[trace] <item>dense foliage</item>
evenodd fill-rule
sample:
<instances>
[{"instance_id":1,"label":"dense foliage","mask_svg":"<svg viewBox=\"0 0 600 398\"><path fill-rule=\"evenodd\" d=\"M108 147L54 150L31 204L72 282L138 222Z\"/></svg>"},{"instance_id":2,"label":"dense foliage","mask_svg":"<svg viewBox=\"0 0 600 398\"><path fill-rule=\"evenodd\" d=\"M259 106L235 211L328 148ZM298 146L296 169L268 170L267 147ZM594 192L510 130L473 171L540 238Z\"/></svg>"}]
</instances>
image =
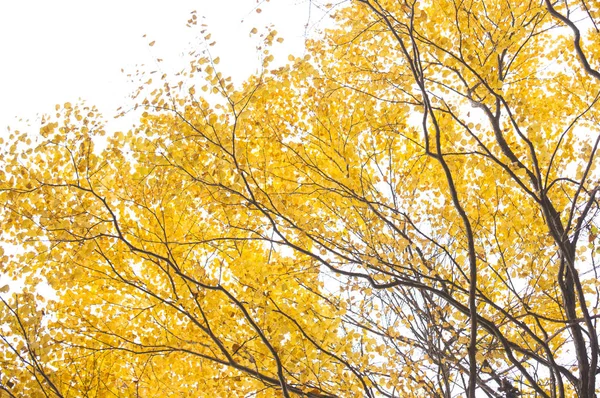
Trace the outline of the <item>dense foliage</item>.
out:
<instances>
[{"instance_id":1,"label":"dense foliage","mask_svg":"<svg viewBox=\"0 0 600 398\"><path fill-rule=\"evenodd\" d=\"M57 107L39 132L13 132L2 145L0 167L0 215L5 251L0 272L25 282L22 290L5 285L0 296L0 396L29 397L305 396L310 397L594 397L598 391L599 221L597 150L600 137L599 4L591 1L441 0L426 1L353 0L331 9L335 24L317 40L309 41L307 55L272 71L270 47L279 40L276 31L263 32L263 68L238 88L218 72L218 59L199 51L187 71L174 82L169 75L144 85L136 98L142 114L137 127L127 132L104 131L102 118L92 106L68 103ZM50 284L52 294L39 294L41 283Z\"/></svg>"}]
</instances>

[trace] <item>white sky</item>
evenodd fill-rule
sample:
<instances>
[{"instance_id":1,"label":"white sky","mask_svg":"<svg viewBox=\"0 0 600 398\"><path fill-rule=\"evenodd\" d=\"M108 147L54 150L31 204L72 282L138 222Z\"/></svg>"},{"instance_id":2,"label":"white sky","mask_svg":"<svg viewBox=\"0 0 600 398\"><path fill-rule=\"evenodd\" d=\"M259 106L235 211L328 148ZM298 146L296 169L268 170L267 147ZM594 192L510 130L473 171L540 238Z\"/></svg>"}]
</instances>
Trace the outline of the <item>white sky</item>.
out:
<instances>
[{"instance_id":1,"label":"white sky","mask_svg":"<svg viewBox=\"0 0 600 398\"><path fill-rule=\"evenodd\" d=\"M200 27L187 28L186 24L192 10L196 9L200 24L204 20L218 45L210 48L213 56L221 56L220 70L225 76L230 75L239 83L257 68L256 39L250 38L249 33L254 26L260 30L270 22L285 40L279 47L282 60L289 54L301 55L307 23L309 33L321 15L310 0L274 0L260 4L255 0L178 0L169 2L154 0L0 0L0 134L6 134L6 125L19 126L16 117L28 119L36 126L37 114L52 112L55 104L82 99L91 104L97 105L108 119L117 107L128 104L127 97L135 87L127 84L127 78L120 70L134 72L137 64L145 64L148 71L156 69L155 58L164 58L163 72L173 73L185 67L181 57L199 43ZM148 47L148 41L157 40L153 47Z\"/></svg>"}]
</instances>

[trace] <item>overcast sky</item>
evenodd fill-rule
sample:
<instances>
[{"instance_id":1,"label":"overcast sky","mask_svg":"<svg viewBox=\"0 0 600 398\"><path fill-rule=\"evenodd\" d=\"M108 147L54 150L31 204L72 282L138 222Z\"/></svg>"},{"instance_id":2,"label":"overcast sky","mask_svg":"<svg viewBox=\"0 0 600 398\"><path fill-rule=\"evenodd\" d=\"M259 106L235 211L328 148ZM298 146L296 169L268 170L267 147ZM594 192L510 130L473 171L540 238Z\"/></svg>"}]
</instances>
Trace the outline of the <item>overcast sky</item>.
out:
<instances>
[{"instance_id":1,"label":"overcast sky","mask_svg":"<svg viewBox=\"0 0 600 398\"><path fill-rule=\"evenodd\" d=\"M180 0L169 2L153 0L112 0L94 1L72 0L0 1L0 134L6 131L6 125L16 126L16 117L29 118L35 124L36 114L53 111L54 104L83 99L98 106L108 118L118 106L126 105L127 97L132 90L121 70L134 71L137 64L145 64L148 71L155 68L155 58L162 58L166 62L161 66L168 74L184 68L182 54L188 52L198 43L199 27L192 29L185 27L191 11L196 10L199 18L203 17L217 43L211 50L214 56L220 56L222 74L233 76L238 83L257 68L256 40L250 37L249 33L253 27L260 29L271 22L285 39L280 48L281 53L301 55L307 23L309 32L319 20L319 13L309 0L274 0L270 2L251 0ZM156 44L150 48L147 43L156 39Z\"/></svg>"}]
</instances>

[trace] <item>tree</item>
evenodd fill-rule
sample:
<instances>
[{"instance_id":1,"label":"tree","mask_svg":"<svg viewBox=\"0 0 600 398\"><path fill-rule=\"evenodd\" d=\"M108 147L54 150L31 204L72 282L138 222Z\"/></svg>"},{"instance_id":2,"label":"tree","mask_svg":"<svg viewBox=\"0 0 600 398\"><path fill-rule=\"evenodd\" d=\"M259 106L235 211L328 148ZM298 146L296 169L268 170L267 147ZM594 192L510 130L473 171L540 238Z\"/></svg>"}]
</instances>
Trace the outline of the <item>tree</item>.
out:
<instances>
[{"instance_id":1,"label":"tree","mask_svg":"<svg viewBox=\"0 0 600 398\"><path fill-rule=\"evenodd\" d=\"M160 85L146 83L136 100L143 113L137 126L129 132L105 132L98 111L83 104L63 104L37 134L14 132L3 146L1 197L4 241L21 249L3 258L3 273L25 279L25 289L2 295L3 310L1 391L10 396L141 396L476 397L595 397L598 389L598 230L599 56L598 4L586 1L545 2L436 0L428 3L357 0L333 9L334 27L308 43L308 55L272 71L270 48L278 38L274 30L263 33L263 69L237 88L217 71L217 59L200 52L176 84L163 75ZM36 297L36 285L49 283L56 298Z\"/></svg>"}]
</instances>

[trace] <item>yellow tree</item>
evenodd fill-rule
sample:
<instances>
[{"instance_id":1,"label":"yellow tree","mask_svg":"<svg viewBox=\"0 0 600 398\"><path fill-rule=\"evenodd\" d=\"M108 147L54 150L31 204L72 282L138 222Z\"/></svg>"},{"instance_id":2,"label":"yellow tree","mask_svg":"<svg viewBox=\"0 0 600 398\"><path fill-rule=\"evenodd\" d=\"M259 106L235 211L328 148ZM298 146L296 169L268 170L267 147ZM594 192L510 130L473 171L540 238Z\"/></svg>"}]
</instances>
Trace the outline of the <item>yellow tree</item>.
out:
<instances>
[{"instance_id":1,"label":"yellow tree","mask_svg":"<svg viewBox=\"0 0 600 398\"><path fill-rule=\"evenodd\" d=\"M356 0L333 10L334 26L308 45L308 54L274 70L269 47L278 39L275 30L263 33L263 69L238 88L218 72L218 60L206 52L197 54L178 82L164 75L158 86L148 81L137 96L137 107L143 109L138 125L129 132L105 132L99 112L84 104L63 104L47 117L39 134L14 132L2 147L0 198L4 242L19 248L3 256L2 272L25 281L24 289L2 288L0 392L9 396L159 396L458 397L595 397L598 367L598 204L599 80L598 6L591 2L451 1ZM53 293L45 298L37 294L39 283L49 283Z\"/></svg>"}]
</instances>

